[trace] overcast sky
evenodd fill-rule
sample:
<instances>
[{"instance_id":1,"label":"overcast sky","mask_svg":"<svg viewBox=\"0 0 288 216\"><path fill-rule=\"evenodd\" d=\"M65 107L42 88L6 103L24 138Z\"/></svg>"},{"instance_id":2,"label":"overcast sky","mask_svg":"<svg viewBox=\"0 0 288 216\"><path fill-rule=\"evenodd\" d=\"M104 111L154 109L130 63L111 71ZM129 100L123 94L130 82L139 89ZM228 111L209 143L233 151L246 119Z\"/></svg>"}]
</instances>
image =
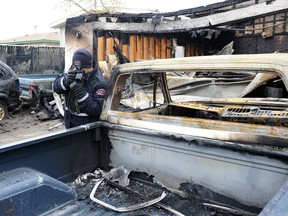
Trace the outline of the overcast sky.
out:
<instances>
[{"instance_id":1,"label":"overcast sky","mask_svg":"<svg viewBox=\"0 0 288 216\"><path fill-rule=\"evenodd\" d=\"M50 28L51 24L56 21L66 16L66 14L62 11L55 9L55 6L59 0L6 0L1 2L1 10L0 17L1 23L0 40L13 38L30 34L40 33L44 33L49 32L54 30ZM191 8L211 4L217 2L221 2L225 0L178 0L174 1L160 0L122 0L122 6L128 8L148 9L155 10L157 9L161 12L170 11L174 11L187 8Z\"/></svg>"}]
</instances>

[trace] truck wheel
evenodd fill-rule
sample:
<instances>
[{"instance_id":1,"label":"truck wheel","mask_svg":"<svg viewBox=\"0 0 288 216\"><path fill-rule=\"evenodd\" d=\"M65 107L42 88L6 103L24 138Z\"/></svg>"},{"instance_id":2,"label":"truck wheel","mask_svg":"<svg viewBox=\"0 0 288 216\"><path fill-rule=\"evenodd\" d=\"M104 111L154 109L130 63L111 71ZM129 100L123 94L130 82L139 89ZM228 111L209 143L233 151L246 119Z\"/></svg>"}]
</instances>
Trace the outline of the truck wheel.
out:
<instances>
[{"instance_id":1,"label":"truck wheel","mask_svg":"<svg viewBox=\"0 0 288 216\"><path fill-rule=\"evenodd\" d=\"M3 102L0 101L0 121L8 117L8 110L6 106Z\"/></svg>"}]
</instances>

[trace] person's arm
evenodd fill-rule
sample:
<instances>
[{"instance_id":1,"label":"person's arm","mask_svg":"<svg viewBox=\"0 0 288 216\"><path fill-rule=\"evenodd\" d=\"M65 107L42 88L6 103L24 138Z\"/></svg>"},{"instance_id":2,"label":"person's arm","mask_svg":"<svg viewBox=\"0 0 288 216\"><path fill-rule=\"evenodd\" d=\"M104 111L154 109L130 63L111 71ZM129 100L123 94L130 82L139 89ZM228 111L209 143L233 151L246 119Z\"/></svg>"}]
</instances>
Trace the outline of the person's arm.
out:
<instances>
[{"instance_id":1,"label":"person's arm","mask_svg":"<svg viewBox=\"0 0 288 216\"><path fill-rule=\"evenodd\" d=\"M104 99L105 91L106 93L106 88L105 83L101 83L97 85L93 92L90 95L83 86L83 84L81 87L81 83L73 82L70 86L70 87L74 93L75 96L80 107L81 112L85 112L87 114L91 116L99 116L101 113Z\"/></svg>"},{"instance_id":2,"label":"person's arm","mask_svg":"<svg viewBox=\"0 0 288 216\"><path fill-rule=\"evenodd\" d=\"M68 92L70 89L69 85L66 82L66 75L64 74L62 75L60 75L54 80L53 85L53 91L60 95L60 94L64 94Z\"/></svg>"},{"instance_id":3,"label":"person's arm","mask_svg":"<svg viewBox=\"0 0 288 216\"><path fill-rule=\"evenodd\" d=\"M65 74L60 75L54 80L53 85L53 90L58 94L63 94L67 93L70 89L70 84L75 80L76 72L75 70L70 70Z\"/></svg>"}]
</instances>

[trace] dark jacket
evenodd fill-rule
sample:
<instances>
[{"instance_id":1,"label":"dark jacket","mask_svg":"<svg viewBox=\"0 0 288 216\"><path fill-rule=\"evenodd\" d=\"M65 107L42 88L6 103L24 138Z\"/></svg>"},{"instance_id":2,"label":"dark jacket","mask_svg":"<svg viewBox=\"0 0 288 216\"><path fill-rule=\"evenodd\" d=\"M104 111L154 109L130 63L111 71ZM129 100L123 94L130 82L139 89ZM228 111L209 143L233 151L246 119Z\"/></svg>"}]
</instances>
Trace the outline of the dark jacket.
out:
<instances>
[{"instance_id":1,"label":"dark jacket","mask_svg":"<svg viewBox=\"0 0 288 216\"><path fill-rule=\"evenodd\" d=\"M70 89L66 82L66 74L60 75L56 78L53 84L53 89L57 94L61 95L61 94L65 95L65 106L64 117L65 127L69 128L92 122L99 120L102 109L104 99L104 95L106 90L106 82L101 72L94 69L93 72L85 74L83 90L75 95Z\"/></svg>"}]
</instances>

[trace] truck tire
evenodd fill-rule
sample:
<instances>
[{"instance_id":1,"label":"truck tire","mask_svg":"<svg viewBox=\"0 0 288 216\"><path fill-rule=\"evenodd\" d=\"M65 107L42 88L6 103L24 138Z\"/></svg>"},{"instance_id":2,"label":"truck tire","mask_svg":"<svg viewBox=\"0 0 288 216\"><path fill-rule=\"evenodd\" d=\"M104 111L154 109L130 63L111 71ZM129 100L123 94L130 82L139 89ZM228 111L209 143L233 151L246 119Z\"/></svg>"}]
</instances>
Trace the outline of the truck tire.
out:
<instances>
[{"instance_id":1,"label":"truck tire","mask_svg":"<svg viewBox=\"0 0 288 216\"><path fill-rule=\"evenodd\" d=\"M7 107L4 102L0 101L0 121L6 118L8 118L8 111Z\"/></svg>"}]
</instances>

